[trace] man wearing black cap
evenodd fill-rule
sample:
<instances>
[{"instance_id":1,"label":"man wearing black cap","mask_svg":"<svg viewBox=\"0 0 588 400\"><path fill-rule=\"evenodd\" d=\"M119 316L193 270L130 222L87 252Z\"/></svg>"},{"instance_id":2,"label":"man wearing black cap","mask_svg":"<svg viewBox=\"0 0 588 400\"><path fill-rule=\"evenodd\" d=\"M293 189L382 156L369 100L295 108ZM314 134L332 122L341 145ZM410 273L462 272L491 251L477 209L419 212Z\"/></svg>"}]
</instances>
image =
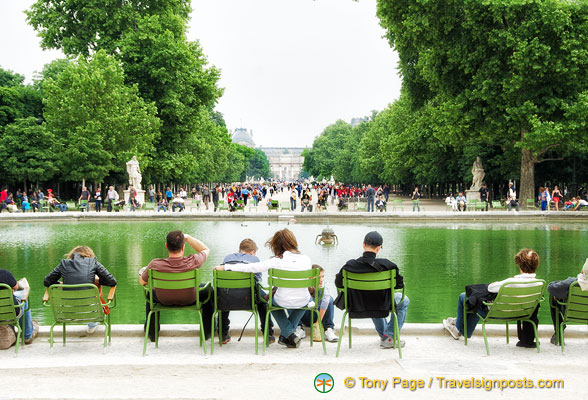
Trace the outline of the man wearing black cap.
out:
<instances>
[{"instance_id":1,"label":"man wearing black cap","mask_svg":"<svg viewBox=\"0 0 588 400\"><path fill-rule=\"evenodd\" d=\"M381 339L380 348L395 348L394 333L394 318L390 317L390 321L386 321L390 308L390 290L360 291L349 288L349 314L351 318L371 318ZM403 278L400 274L397 266L389 260L382 258L376 258L377 253L382 249L383 238L377 231L371 231L365 237L363 243L364 252L361 258L349 260L342 268L340 272L336 275L335 284L338 289L343 287L342 270L354 273L370 273L396 269L396 290L404 287ZM402 299L402 293L394 293L399 332L405 321L409 300L406 296ZM400 340L400 346L404 347L404 341Z\"/></svg>"}]
</instances>

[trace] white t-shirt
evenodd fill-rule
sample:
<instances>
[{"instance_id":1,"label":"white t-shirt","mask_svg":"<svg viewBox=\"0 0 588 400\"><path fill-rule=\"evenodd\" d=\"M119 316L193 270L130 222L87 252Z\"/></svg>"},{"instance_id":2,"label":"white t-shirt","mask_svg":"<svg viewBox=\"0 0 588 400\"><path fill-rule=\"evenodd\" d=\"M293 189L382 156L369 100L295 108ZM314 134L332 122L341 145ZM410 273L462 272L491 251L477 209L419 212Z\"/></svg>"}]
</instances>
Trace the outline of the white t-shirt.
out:
<instances>
[{"instance_id":1,"label":"white t-shirt","mask_svg":"<svg viewBox=\"0 0 588 400\"><path fill-rule=\"evenodd\" d=\"M225 269L234 271L258 273L259 272L264 272L272 268L293 271L300 271L312 269L312 264L309 257L301 254L297 254L285 251L282 258L274 257L267 260L256 263L242 264L229 264L225 265ZM274 296L275 301L279 306L287 308L297 308L306 306L311 299L310 293L307 288L278 288Z\"/></svg>"},{"instance_id":2,"label":"white t-shirt","mask_svg":"<svg viewBox=\"0 0 588 400\"><path fill-rule=\"evenodd\" d=\"M523 282L537 279L535 273L530 274L526 273L522 273L511 278L508 278L504 280L491 283L488 287L488 291L492 293L497 293L502 285L506 283L522 283L512 287L526 287L539 286L543 283L525 284Z\"/></svg>"}]
</instances>

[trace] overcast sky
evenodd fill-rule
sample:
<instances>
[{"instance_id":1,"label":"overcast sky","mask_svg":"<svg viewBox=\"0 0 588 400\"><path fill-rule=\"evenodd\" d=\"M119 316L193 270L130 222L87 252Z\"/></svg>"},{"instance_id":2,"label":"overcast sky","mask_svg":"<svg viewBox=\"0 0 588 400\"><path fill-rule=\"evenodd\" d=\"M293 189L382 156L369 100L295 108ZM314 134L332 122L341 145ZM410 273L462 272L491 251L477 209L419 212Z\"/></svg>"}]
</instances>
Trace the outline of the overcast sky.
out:
<instances>
[{"instance_id":1,"label":"overcast sky","mask_svg":"<svg viewBox=\"0 0 588 400\"><path fill-rule=\"evenodd\" d=\"M351 118L369 115L372 110L381 110L398 97L400 92L400 79L396 71L397 57L383 37L384 33L376 16L376 0L248 0L192 0L193 12L188 36L190 40L199 40L210 62L221 70L220 86L225 88L224 96L220 99L216 109L223 113L229 129L242 127L253 131L253 138L258 146L309 146L325 127L339 119L349 122ZM30 81L35 71L40 71L45 63L61 56L59 51L41 51L36 33L26 22L23 12L35 1L31 0L0 0L0 67L22 74Z\"/></svg>"}]
</instances>

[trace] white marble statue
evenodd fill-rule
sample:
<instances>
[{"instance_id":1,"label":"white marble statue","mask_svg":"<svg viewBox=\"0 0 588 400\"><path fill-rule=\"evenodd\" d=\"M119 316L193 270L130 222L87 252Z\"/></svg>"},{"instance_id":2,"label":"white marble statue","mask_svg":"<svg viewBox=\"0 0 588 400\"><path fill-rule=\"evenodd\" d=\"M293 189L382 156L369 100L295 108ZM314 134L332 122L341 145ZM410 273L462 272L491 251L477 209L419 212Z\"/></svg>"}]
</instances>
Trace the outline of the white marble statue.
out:
<instances>
[{"instance_id":1,"label":"white marble statue","mask_svg":"<svg viewBox=\"0 0 588 400\"><path fill-rule=\"evenodd\" d=\"M471 185L470 190L477 191L481 188L485 174L485 172L482 165L480 157L478 156L473 164L472 169L473 180Z\"/></svg>"},{"instance_id":2,"label":"white marble statue","mask_svg":"<svg viewBox=\"0 0 588 400\"><path fill-rule=\"evenodd\" d=\"M126 163L127 171L129 178L129 185L132 185L137 191L141 190L141 185L142 177L141 172L139 167L139 163L136 157L137 156L133 156L131 160Z\"/></svg>"}]
</instances>

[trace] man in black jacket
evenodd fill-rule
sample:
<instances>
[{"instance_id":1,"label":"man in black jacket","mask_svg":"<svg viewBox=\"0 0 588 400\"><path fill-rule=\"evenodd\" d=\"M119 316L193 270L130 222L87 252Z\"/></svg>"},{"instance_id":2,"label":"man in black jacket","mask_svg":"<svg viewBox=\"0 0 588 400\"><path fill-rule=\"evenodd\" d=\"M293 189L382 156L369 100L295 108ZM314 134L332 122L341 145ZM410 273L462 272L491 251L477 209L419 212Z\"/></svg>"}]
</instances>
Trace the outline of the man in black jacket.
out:
<instances>
[{"instance_id":1,"label":"man in black jacket","mask_svg":"<svg viewBox=\"0 0 588 400\"><path fill-rule=\"evenodd\" d=\"M381 339L380 348L394 348L394 317L387 321L391 304L390 290L370 291L361 291L349 289L349 314L351 318L371 318ZM382 249L383 238L377 231L371 231L365 237L363 243L364 252L361 258L348 261L336 276L335 283L337 288L343 288L343 280L342 271L345 270L354 273L367 273L391 270L396 270L396 290L404 287L403 278L400 274L397 266L389 260L382 258L376 258L377 253ZM394 293L399 332L403 325L406 317L409 300L406 296L402 300L402 293ZM404 347L404 341L400 339L400 346Z\"/></svg>"}]
</instances>

